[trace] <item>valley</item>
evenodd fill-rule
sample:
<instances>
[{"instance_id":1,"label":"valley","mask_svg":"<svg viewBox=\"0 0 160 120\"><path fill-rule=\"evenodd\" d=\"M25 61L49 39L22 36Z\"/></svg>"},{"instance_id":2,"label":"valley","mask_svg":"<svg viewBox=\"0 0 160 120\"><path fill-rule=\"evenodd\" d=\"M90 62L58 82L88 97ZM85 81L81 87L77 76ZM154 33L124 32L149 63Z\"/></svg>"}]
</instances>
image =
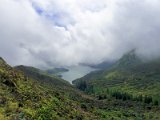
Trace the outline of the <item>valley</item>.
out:
<instances>
[{"instance_id":1,"label":"valley","mask_svg":"<svg viewBox=\"0 0 160 120\"><path fill-rule=\"evenodd\" d=\"M160 33L160 0L69 0L0 0L0 120L160 120Z\"/></svg>"},{"instance_id":2,"label":"valley","mask_svg":"<svg viewBox=\"0 0 160 120\"><path fill-rule=\"evenodd\" d=\"M106 69L97 70L90 73L86 75L85 74L93 70L88 67L84 69L84 67L80 67L81 69L74 68L72 74L68 74L69 76L75 73L75 76L71 76L69 80L70 80L76 76L79 79L74 80L72 85L68 82L57 76L53 74L49 74L37 68L25 66L17 66L13 68L11 67L1 58L0 63L0 108L0 119L5 120L19 120L23 119L30 120L34 119L39 120L65 120L69 119L82 120L120 120L124 119L129 120L135 119L140 120L147 119L154 120L158 120L160 117L160 105L159 107L160 99L159 89L160 87L160 78L159 74L160 72L159 68L160 64L159 60L155 60L150 62L144 62L139 59L134 53L128 53L110 67L106 67ZM83 75L85 75L84 77L80 78ZM81 72L81 74L77 73Z\"/></svg>"}]
</instances>

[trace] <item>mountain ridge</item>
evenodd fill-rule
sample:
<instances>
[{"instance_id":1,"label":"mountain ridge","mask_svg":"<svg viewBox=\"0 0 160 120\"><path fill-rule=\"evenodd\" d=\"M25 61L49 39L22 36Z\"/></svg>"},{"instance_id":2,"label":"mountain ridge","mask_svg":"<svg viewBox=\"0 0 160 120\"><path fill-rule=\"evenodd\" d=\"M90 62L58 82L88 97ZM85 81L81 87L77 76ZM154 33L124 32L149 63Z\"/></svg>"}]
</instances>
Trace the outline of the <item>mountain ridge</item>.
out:
<instances>
[{"instance_id":1,"label":"mountain ridge","mask_svg":"<svg viewBox=\"0 0 160 120\"><path fill-rule=\"evenodd\" d=\"M93 89L94 87L96 94L97 92L96 88L97 89L99 89L101 91L109 89L114 90L112 91L128 92L129 94L136 95L135 93L137 93L137 95L141 95L145 96L146 95L151 96L157 100L160 100L160 94L158 93L160 82L160 75L159 77L160 71L160 63L159 59L154 60L146 62L142 61L133 51L126 54L121 58L110 68L106 70L104 70L93 72L81 78L74 81L73 80L73 84L79 88L81 88L81 84L85 82L85 88L87 88L83 90L90 92L92 91L93 93Z\"/></svg>"},{"instance_id":2,"label":"mountain ridge","mask_svg":"<svg viewBox=\"0 0 160 120\"><path fill-rule=\"evenodd\" d=\"M159 61L148 64L149 63L144 63L139 66L139 65L134 66L131 64L132 67L128 67L125 69L110 69L98 71L93 72L88 75L84 77L79 79L81 85L79 88L85 92L80 91L73 86L65 82L59 78L54 78L54 77L42 72L38 69L33 67L20 66L20 68L15 67L15 68L10 67L6 62L0 60L0 120L20 120L24 119L29 120L91 120L100 120L113 119L117 120L126 119L151 119L155 120L160 118L159 96L160 84L158 84L160 69L160 63ZM153 84L150 80L154 74ZM83 93L86 92L87 94Z\"/></svg>"}]
</instances>

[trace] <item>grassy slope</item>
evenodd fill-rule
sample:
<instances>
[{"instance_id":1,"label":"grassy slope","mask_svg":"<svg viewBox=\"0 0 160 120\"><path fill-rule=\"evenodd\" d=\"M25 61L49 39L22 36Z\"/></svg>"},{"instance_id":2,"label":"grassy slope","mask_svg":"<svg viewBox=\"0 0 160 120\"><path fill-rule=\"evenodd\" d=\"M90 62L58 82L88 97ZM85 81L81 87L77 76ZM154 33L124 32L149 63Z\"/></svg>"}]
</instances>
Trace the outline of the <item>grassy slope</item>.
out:
<instances>
[{"instance_id":1,"label":"grassy slope","mask_svg":"<svg viewBox=\"0 0 160 120\"><path fill-rule=\"evenodd\" d=\"M156 101L160 102L160 92L159 94L160 88L160 60L156 60L147 62L143 62L132 52L125 55L116 63L110 68L111 69L94 72L91 73L82 78L78 79L72 82L79 88L81 88L90 94L101 95L106 95L113 102L113 96L108 94L112 94L115 92L119 92L123 94L127 93L128 94L136 98L137 97L142 95L143 97L143 102L145 96L149 96L153 98L153 103L148 104L153 107L154 101ZM134 106L145 106L146 105L140 102L128 101ZM150 112L155 112L154 117L156 116L160 116L158 113L160 113L152 109ZM143 112L147 114L146 112L146 108L144 107ZM159 112L159 106L157 106L157 108ZM85 86L85 89L80 86ZM133 110L134 107L133 108L128 110ZM123 103L122 101L123 105L127 105ZM127 103L126 100L125 103ZM118 103L119 105L119 100Z\"/></svg>"},{"instance_id":2,"label":"grassy slope","mask_svg":"<svg viewBox=\"0 0 160 120\"><path fill-rule=\"evenodd\" d=\"M86 111L86 107L78 101L85 101L91 98L86 98L88 97L84 95L80 95L83 93L77 92L77 93L81 99L81 100L77 101L73 99L72 100L72 96L68 96L67 92L72 91L74 91L72 87L67 83L61 80L57 83L58 82L55 83L59 86L58 88L55 84L53 88L53 84L50 86L47 84L38 81L33 79L32 76L28 77L21 72L18 71L6 64L3 60L4 59L0 59L0 120L33 120L31 119L40 120L62 120L75 119L79 120L84 119L98 119L99 116L94 113L94 108L89 108ZM62 89L65 85L68 91L64 91L64 89L59 90L61 85L62 85ZM48 77L43 76L44 78L48 80ZM54 80L51 78L49 78L49 80ZM56 82L54 81L55 82L50 82L52 83ZM62 82L61 84L59 83Z\"/></svg>"},{"instance_id":3,"label":"grassy slope","mask_svg":"<svg viewBox=\"0 0 160 120\"><path fill-rule=\"evenodd\" d=\"M69 84L61 79L52 77L38 71L35 68L27 69L27 72L25 71L21 72L14 69L9 66L0 58L0 120L5 120L9 119L14 120L19 120L24 119L31 120L33 119L38 120L68 120L72 119L77 120L122 120L122 119L126 120L131 119L131 120L138 119L136 120L147 119L159 119L159 108L155 106L146 105L139 102L125 101L119 100L109 97L107 99L101 100L96 99L93 97L86 95L79 91ZM97 84L96 91L101 92L105 90L102 84ZM106 74L105 71L101 72L101 70L98 74L94 74L95 78L100 75L99 79L101 79L102 74ZM30 71L32 71L31 74L25 75L23 74ZM90 79L90 83L96 84L96 80L93 82Z\"/></svg>"},{"instance_id":4,"label":"grassy slope","mask_svg":"<svg viewBox=\"0 0 160 120\"><path fill-rule=\"evenodd\" d=\"M88 85L92 85L96 87L98 87L102 89L108 88L112 89L113 88L119 90L123 90L121 91L128 92L134 94L151 95L149 96L159 97L159 101L160 99L160 93L158 92L160 89L160 60L156 60L148 62L143 62L134 54L131 54L123 56L112 68L111 68L108 70L95 72L91 73L80 79L74 82L76 85L76 82L84 80Z\"/></svg>"},{"instance_id":5,"label":"grassy slope","mask_svg":"<svg viewBox=\"0 0 160 120\"><path fill-rule=\"evenodd\" d=\"M39 82L44 83L42 84L47 83L53 86L60 87L64 87L62 86L67 87L65 86L71 87L71 85L69 84L70 83L60 78L55 75L51 75L46 73L46 72L36 68L27 66L22 66L23 65L19 66L16 66L15 69L21 71L26 75L29 77L30 77L38 81Z\"/></svg>"}]
</instances>

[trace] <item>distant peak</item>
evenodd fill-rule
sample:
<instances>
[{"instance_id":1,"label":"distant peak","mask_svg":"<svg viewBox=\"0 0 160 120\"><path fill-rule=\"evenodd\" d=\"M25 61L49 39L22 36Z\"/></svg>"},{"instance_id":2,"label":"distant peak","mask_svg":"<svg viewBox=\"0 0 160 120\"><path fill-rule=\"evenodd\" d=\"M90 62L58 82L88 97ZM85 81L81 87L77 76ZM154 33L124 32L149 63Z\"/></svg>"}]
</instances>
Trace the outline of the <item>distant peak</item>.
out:
<instances>
[{"instance_id":1,"label":"distant peak","mask_svg":"<svg viewBox=\"0 0 160 120\"><path fill-rule=\"evenodd\" d=\"M132 49L132 50L126 53L125 55L136 55L136 49Z\"/></svg>"},{"instance_id":2,"label":"distant peak","mask_svg":"<svg viewBox=\"0 0 160 120\"><path fill-rule=\"evenodd\" d=\"M135 66L142 63L142 61L136 54L135 50L136 49L132 50L129 52L123 55L117 62L116 67L121 68L127 68Z\"/></svg>"}]
</instances>

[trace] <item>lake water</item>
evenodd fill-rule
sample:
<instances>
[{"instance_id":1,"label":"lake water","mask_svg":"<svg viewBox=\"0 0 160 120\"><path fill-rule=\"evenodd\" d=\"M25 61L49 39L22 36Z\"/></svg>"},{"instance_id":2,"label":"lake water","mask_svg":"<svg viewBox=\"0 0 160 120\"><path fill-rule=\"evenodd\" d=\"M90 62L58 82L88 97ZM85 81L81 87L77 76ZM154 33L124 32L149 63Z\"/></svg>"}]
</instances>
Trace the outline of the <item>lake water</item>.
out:
<instances>
[{"instance_id":1,"label":"lake water","mask_svg":"<svg viewBox=\"0 0 160 120\"><path fill-rule=\"evenodd\" d=\"M59 74L63 76L61 77L65 80L69 81L71 84L73 80L80 78L84 76L92 71L98 70L88 66L81 66L83 65L80 66L75 66L67 68L67 69L70 71Z\"/></svg>"}]
</instances>

